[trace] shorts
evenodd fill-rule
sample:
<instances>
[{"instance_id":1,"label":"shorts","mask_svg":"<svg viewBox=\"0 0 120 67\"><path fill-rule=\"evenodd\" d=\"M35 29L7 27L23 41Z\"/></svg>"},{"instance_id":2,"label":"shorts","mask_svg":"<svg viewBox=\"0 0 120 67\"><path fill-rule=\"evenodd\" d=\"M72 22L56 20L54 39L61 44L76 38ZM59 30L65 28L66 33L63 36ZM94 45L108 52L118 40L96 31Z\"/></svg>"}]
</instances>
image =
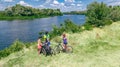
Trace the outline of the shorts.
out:
<instances>
[{"instance_id":1,"label":"shorts","mask_svg":"<svg viewBox=\"0 0 120 67\"><path fill-rule=\"evenodd\" d=\"M67 45L69 43L65 42L63 44Z\"/></svg>"},{"instance_id":2,"label":"shorts","mask_svg":"<svg viewBox=\"0 0 120 67\"><path fill-rule=\"evenodd\" d=\"M43 47L40 45L39 44L38 49L41 49Z\"/></svg>"}]
</instances>

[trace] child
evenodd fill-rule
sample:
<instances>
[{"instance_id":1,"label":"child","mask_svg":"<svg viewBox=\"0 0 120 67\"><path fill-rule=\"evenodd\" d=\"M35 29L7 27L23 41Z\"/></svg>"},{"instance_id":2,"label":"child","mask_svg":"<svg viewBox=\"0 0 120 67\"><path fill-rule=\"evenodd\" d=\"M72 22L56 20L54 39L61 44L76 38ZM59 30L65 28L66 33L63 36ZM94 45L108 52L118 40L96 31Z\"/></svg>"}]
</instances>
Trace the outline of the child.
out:
<instances>
[{"instance_id":1,"label":"child","mask_svg":"<svg viewBox=\"0 0 120 67\"><path fill-rule=\"evenodd\" d=\"M38 49L38 54L40 54L42 46L42 43L39 37L38 39L38 45L37 43Z\"/></svg>"},{"instance_id":2,"label":"child","mask_svg":"<svg viewBox=\"0 0 120 67\"><path fill-rule=\"evenodd\" d=\"M66 34L63 34L63 45L65 50L66 50L68 42L67 41Z\"/></svg>"}]
</instances>

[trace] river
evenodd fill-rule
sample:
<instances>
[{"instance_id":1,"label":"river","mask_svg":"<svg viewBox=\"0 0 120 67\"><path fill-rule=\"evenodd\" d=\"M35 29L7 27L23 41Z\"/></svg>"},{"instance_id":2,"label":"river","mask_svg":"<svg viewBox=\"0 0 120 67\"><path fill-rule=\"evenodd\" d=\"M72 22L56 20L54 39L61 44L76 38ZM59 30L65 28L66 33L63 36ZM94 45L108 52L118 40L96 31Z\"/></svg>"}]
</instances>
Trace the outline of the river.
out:
<instances>
[{"instance_id":1,"label":"river","mask_svg":"<svg viewBox=\"0 0 120 67\"><path fill-rule=\"evenodd\" d=\"M42 30L44 30L48 31L52 30L52 25L57 25L57 26L64 22L64 20L69 19L75 23L76 24L77 24L81 25L85 23L85 15L62 15L64 16L59 16L44 18L37 19L31 20L20 20L4 21L0 21L0 50L4 49L4 48L8 47L17 39L18 39L23 42L31 42L36 41L39 35L38 33Z\"/></svg>"}]
</instances>

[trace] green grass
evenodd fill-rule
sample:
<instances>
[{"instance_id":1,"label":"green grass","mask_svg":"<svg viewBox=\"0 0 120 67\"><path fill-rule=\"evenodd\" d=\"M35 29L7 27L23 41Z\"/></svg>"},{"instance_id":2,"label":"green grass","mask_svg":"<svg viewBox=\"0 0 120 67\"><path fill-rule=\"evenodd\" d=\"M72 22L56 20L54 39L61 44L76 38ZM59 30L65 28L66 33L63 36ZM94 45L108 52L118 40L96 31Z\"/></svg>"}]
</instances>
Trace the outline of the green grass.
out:
<instances>
[{"instance_id":1,"label":"green grass","mask_svg":"<svg viewBox=\"0 0 120 67\"><path fill-rule=\"evenodd\" d=\"M33 45L18 52L13 53L11 54L7 57L1 59L0 62L0 67L120 67L120 22L116 22L112 24L101 29L99 28L94 28L93 30L89 31L84 31L79 33L75 33L73 34L67 33L68 40L70 45L73 47L74 51L72 54L61 53L53 56L48 56L46 57L43 55L42 54L40 55L37 54L37 50L36 48L37 44L36 43L32 43L36 45ZM58 43L61 39L61 38L62 37L58 36L52 39L52 47Z\"/></svg>"}]
</instances>

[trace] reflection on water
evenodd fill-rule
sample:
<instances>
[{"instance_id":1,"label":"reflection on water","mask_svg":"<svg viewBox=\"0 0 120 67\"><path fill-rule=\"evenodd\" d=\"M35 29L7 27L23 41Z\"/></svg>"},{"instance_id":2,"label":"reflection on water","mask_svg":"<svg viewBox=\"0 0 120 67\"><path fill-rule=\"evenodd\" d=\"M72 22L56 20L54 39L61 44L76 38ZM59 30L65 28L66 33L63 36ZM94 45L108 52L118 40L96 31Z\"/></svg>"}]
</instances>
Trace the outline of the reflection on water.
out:
<instances>
[{"instance_id":1,"label":"reflection on water","mask_svg":"<svg viewBox=\"0 0 120 67\"><path fill-rule=\"evenodd\" d=\"M42 30L46 30L50 31L52 29L52 25L58 25L64 22L65 19L69 19L77 24L83 24L85 21L85 16L83 15L63 15L65 16L60 16L45 18L30 20L22 20L6 21L0 21L0 50L5 48L6 47L10 46L16 39L19 39L20 41L27 42L31 42L36 41L37 37L38 37L38 33Z\"/></svg>"}]
</instances>

